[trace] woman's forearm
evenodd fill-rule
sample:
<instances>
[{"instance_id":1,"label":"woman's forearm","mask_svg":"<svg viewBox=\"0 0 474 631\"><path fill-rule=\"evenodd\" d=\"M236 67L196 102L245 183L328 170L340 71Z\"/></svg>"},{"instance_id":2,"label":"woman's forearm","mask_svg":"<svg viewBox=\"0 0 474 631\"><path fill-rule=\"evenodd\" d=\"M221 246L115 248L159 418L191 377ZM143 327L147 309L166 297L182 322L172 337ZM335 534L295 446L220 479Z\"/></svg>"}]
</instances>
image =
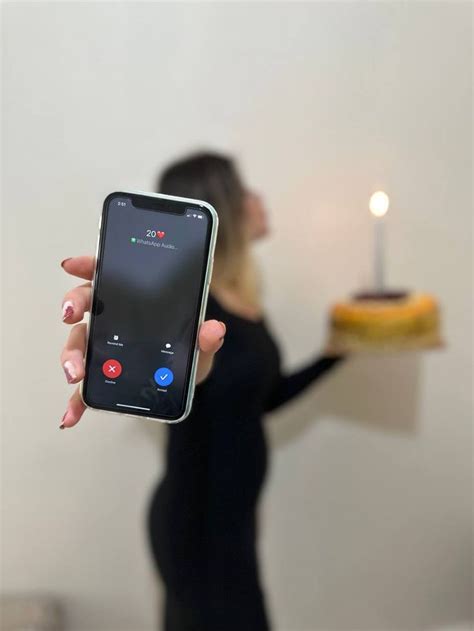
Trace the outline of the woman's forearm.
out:
<instances>
[{"instance_id":1,"label":"woman's forearm","mask_svg":"<svg viewBox=\"0 0 474 631\"><path fill-rule=\"evenodd\" d=\"M287 376L281 375L274 387L270 396L265 405L265 411L271 411L293 399L304 391L310 385L322 377L345 358L342 356L335 356L333 357L321 356L305 367Z\"/></svg>"}]
</instances>

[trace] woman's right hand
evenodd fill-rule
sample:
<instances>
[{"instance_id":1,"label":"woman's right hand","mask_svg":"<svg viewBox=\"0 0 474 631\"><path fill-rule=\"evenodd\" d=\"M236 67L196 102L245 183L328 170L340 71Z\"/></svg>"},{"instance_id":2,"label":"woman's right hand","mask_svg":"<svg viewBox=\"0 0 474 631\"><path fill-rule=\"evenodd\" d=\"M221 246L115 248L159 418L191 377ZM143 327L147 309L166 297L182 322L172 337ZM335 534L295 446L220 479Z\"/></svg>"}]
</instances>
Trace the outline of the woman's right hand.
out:
<instances>
[{"instance_id":1,"label":"woman's right hand","mask_svg":"<svg viewBox=\"0 0 474 631\"><path fill-rule=\"evenodd\" d=\"M79 384L84 377L85 372L84 359L86 344L87 324L82 322L85 312L90 311L91 301L91 280L93 276L95 265L95 259L91 256L81 256L64 259L61 264L66 273L85 280L86 282L67 292L62 302L62 318L65 323L72 326L68 339L61 353L61 364L69 384ZM216 320L210 320L203 323L200 329L198 340L200 350L197 369L197 383L203 382L211 370L214 356L223 344L226 328L224 323ZM78 386L69 400L65 413L61 421L60 429L73 427L81 418L86 408L81 396Z\"/></svg>"}]
</instances>

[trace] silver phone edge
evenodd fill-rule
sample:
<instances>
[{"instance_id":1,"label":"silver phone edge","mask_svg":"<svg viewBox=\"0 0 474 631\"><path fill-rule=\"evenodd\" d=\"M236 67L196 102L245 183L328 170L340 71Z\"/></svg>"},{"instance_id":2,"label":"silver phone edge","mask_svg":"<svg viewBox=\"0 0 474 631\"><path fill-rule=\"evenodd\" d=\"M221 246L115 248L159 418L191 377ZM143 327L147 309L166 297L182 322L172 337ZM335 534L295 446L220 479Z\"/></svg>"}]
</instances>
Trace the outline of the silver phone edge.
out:
<instances>
[{"instance_id":1,"label":"silver phone edge","mask_svg":"<svg viewBox=\"0 0 474 631\"><path fill-rule=\"evenodd\" d=\"M204 320L205 316L213 267L215 248L219 221L217 212L211 204L202 200L136 190L122 190L106 195L104 202L111 195L124 193L137 194L158 198L197 204L206 207L210 212L212 219L211 235L206 266L206 272L198 322L198 332ZM193 355L188 390L184 412L178 419L172 420L156 417L140 416L118 411L107 410L89 405L85 401L83 395L83 386L84 380L80 381L79 391L82 401L86 408L96 410L114 415L118 414L136 419L150 420L168 424L175 424L185 420L191 411L194 395L198 360L199 356L198 333L197 335ZM93 302L96 284L97 266L101 240L102 228L102 217L104 209L102 204L99 220L94 269L91 285L91 306ZM89 344L91 317L90 315L87 322L86 341L86 351L84 357L84 365L87 365L87 355Z\"/></svg>"}]
</instances>

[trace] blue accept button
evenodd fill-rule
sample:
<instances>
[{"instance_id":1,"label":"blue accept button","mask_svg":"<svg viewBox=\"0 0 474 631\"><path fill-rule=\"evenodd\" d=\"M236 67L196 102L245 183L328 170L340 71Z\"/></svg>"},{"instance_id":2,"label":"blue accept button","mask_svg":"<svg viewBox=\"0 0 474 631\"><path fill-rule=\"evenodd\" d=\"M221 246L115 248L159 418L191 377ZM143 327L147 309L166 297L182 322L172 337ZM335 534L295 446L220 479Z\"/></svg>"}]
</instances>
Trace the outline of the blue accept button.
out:
<instances>
[{"instance_id":1,"label":"blue accept button","mask_svg":"<svg viewBox=\"0 0 474 631\"><path fill-rule=\"evenodd\" d=\"M157 384L161 386L168 386L172 383L174 379L174 374L169 368L161 367L155 371L154 375L154 379Z\"/></svg>"}]
</instances>

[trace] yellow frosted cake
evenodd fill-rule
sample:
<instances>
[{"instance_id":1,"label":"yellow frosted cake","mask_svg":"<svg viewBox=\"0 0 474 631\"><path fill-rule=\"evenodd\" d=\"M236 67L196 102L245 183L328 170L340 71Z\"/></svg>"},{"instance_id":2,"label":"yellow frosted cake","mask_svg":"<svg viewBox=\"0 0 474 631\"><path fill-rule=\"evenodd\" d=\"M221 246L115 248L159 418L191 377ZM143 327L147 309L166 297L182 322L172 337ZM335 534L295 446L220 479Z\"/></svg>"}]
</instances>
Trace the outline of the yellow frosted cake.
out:
<instances>
[{"instance_id":1,"label":"yellow frosted cake","mask_svg":"<svg viewBox=\"0 0 474 631\"><path fill-rule=\"evenodd\" d=\"M335 304L331 309L329 341L327 350L329 354L341 354L355 352L382 352L404 350L414 350L441 346L439 306L435 298L428 294L400 292L387 292L382 294L370 293L356 295L352 300Z\"/></svg>"}]
</instances>

